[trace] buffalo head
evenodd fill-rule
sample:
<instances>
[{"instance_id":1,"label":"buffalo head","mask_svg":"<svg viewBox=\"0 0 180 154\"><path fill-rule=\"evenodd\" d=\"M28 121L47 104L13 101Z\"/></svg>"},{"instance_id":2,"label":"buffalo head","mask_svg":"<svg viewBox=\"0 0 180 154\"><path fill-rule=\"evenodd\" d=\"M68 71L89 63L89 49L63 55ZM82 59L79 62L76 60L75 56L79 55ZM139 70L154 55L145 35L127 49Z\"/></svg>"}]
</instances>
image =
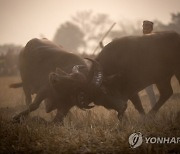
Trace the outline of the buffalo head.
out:
<instances>
[{"instance_id":1,"label":"buffalo head","mask_svg":"<svg viewBox=\"0 0 180 154\"><path fill-rule=\"evenodd\" d=\"M65 72L61 69L60 68L56 68L56 71L49 74L49 80L51 85L55 90L57 92L63 96L64 97L72 97L72 99L75 99L71 101L78 101L75 103L78 107L88 109L94 107L88 105L93 101L92 97L93 98L94 93L101 85L103 78L102 70L100 66L97 62L90 59L88 60L92 61L92 69L89 70L87 66L81 65L75 65L72 69L71 73L67 73Z\"/></svg>"},{"instance_id":2,"label":"buffalo head","mask_svg":"<svg viewBox=\"0 0 180 154\"><path fill-rule=\"evenodd\" d=\"M87 66L77 65L73 67L71 73L67 73L60 69L56 69L56 71L51 73L50 72L49 79L51 84L54 89L59 93L63 93L63 96L67 97L74 96L73 99L77 101L76 105L80 108L88 109L94 107L88 105L92 102L93 102L98 105L101 105L107 107L105 108L114 109L119 108L119 104L123 104L124 103L119 103L120 99L120 96L116 89L110 88L112 87L108 88L108 86L113 84L111 83L117 80L114 80L120 76L116 75L104 78L103 73L102 67L101 66L97 61L87 58L86 59L92 62L92 64L89 70Z\"/></svg>"}]
</instances>

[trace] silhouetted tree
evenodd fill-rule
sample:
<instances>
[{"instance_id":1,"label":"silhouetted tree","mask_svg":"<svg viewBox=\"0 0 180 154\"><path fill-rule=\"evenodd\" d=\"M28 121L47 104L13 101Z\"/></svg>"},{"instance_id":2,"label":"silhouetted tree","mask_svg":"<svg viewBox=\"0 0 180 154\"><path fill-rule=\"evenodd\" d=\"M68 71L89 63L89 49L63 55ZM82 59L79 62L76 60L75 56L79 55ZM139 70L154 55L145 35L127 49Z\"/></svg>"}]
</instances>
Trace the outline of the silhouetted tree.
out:
<instances>
[{"instance_id":1,"label":"silhouetted tree","mask_svg":"<svg viewBox=\"0 0 180 154\"><path fill-rule=\"evenodd\" d=\"M108 28L112 25L113 21L111 20L107 14L95 14L91 11L80 11L82 12L77 12L72 18L70 22L67 22L61 25L59 29L58 29L54 38L54 42L65 47L65 48L69 49L73 51L80 51L81 53L86 52L90 54L92 53L95 48L99 43L99 41L103 35L107 32ZM104 44L105 44L116 38L122 37L128 35L142 35L142 22L144 21L137 21L136 24L132 23L128 21L121 21L116 24L116 25L105 39ZM180 33L180 13L176 13L178 14L171 14L171 22L168 24L164 24L160 21L156 20L152 22L154 22L154 31L161 31L174 30L179 33Z\"/></svg>"},{"instance_id":2,"label":"silhouetted tree","mask_svg":"<svg viewBox=\"0 0 180 154\"><path fill-rule=\"evenodd\" d=\"M173 30L174 30L179 33L180 33L180 13L174 14L175 13L171 14L171 20L172 22L167 26L170 28Z\"/></svg>"},{"instance_id":3,"label":"silhouetted tree","mask_svg":"<svg viewBox=\"0 0 180 154\"><path fill-rule=\"evenodd\" d=\"M78 13L76 15L72 17L73 22L74 22L78 25L85 35L84 38L85 43L86 41L85 47L84 45L82 49L81 47L81 52L87 52L91 53L94 51L92 51L98 44L100 39L107 30L109 27L113 22L112 22L107 14L95 14L91 11L84 11L80 12L76 12Z\"/></svg>"},{"instance_id":4,"label":"silhouetted tree","mask_svg":"<svg viewBox=\"0 0 180 154\"><path fill-rule=\"evenodd\" d=\"M67 22L63 24L62 24L57 31L54 37L53 41L57 44L64 47L65 48L74 52L77 52L79 47L82 46L84 46L85 43L83 37L84 39L84 34L80 28L78 26L71 22Z\"/></svg>"},{"instance_id":5,"label":"silhouetted tree","mask_svg":"<svg viewBox=\"0 0 180 154\"><path fill-rule=\"evenodd\" d=\"M19 53L22 48L22 47L17 45L11 44L6 44L4 45L0 45L0 76L5 75L14 75L18 73L18 57Z\"/></svg>"},{"instance_id":6,"label":"silhouetted tree","mask_svg":"<svg viewBox=\"0 0 180 154\"><path fill-rule=\"evenodd\" d=\"M154 20L155 25L155 29L158 31L166 31L173 30L179 33L180 33L180 13L174 14L173 12L171 15L171 19L170 23L166 25L167 24L163 24L162 22L156 20L155 22Z\"/></svg>"}]
</instances>

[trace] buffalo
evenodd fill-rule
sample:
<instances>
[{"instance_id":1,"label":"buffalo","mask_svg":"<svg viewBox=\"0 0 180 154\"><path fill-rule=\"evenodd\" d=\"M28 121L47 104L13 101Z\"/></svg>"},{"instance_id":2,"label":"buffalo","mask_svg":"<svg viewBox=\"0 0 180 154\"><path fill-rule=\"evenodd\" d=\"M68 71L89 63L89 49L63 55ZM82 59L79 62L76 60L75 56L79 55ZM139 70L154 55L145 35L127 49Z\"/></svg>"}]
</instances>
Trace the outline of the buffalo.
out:
<instances>
[{"instance_id":1,"label":"buffalo","mask_svg":"<svg viewBox=\"0 0 180 154\"><path fill-rule=\"evenodd\" d=\"M77 103L84 100L81 93L81 89L84 88L84 83L87 83L87 77L88 71L87 66L84 60L80 57L67 51L61 47L58 46L46 39L36 39L36 38L29 41L26 45L21 52L19 56L19 65L20 73L22 81L21 83L15 83L10 85L11 88L15 88L22 87L25 94L26 104L29 105L27 109L16 115L13 118L14 121L19 121L20 117L28 115L32 111L36 110L39 106L42 101L45 100L46 112L48 113L57 108L57 113L54 119L54 122L61 122L63 118L68 112L70 108L76 105L81 108L91 108L91 107L81 105L84 103ZM32 94L36 94L35 98L32 103ZM58 86L58 94L54 87ZM56 77L57 72L59 78ZM55 71L55 73L51 72Z\"/></svg>"},{"instance_id":2,"label":"buffalo","mask_svg":"<svg viewBox=\"0 0 180 154\"><path fill-rule=\"evenodd\" d=\"M113 89L119 92L121 99L125 102L129 99L131 99L133 103L140 113L144 112L140 101L137 94L139 91L152 84L156 85L160 93L160 97L157 103L153 107L149 113L156 113L165 102L173 93L170 81L174 74L180 83L180 35L175 32L158 32L150 35L138 36L123 37L113 41L103 48L103 49L96 59L98 63L102 66L103 70L103 75L106 77L114 76L105 84L109 89Z\"/></svg>"},{"instance_id":3,"label":"buffalo","mask_svg":"<svg viewBox=\"0 0 180 154\"><path fill-rule=\"evenodd\" d=\"M101 105L109 109L115 109L118 113L118 117L122 118L123 114L127 107L127 100L130 99L133 103L137 110L142 114L144 114L144 110L138 95L138 92L150 85L155 84L159 91L160 97L149 113L156 113L165 102L173 93L170 81L174 74L180 83L180 35L175 32L168 31L164 32L159 32L148 35L140 36L129 36L120 38L113 41L104 47L100 53L95 60L89 59L94 65L90 69L88 76L93 76L94 66L98 66L98 77L94 74L94 81L98 81L98 85L97 83L96 86L89 86L89 82L83 92L87 94L86 99L88 99L87 103L92 101L97 105Z\"/></svg>"},{"instance_id":4,"label":"buffalo","mask_svg":"<svg viewBox=\"0 0 180 154\"><path fill-rule=\"evenodd\" d=\"M72 106L77 105L81 108L90 108L89 105L92 102L97 105L101 105L109 109L115 109L118 113L118 118L121 119L127 107L127 100L130 99L138 111L142 114L145 113L138 95L139 91L152 84L156 84L160 94L160 97L158 101L153 107L149 113L156 113L165 102L173 93L170 81L174 74L180 83L180 35L174 32L159 32L148 35L140 36L132 36L124 37L114 40L104 47L98 56L94 60L87 58L93 63L89 69L83 59L73 54L66 52L61 48L46 40L31 40L22 52L20 56L20 69L22 80L22 84L28 101L28 96L26 93L26 89L30 90L29 94L38 93L34 101L29 107L28 109L15 116L15 119L19 119L23 115L25 115L37 108L42 100L46 99L52 111L54 109L58 110L55 118L57 122L62 120ZM57 67L60 67L55 72L51 72ZM26 88L28 84L30 88Z\"/></svg>"}]
</instances>

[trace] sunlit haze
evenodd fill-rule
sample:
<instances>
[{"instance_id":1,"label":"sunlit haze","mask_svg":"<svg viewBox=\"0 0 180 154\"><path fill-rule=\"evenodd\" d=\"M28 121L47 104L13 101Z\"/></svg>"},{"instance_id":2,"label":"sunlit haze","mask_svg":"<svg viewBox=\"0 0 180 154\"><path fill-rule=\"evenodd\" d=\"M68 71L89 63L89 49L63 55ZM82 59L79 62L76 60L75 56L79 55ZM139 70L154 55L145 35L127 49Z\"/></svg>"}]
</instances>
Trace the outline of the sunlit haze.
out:
<instances>
[{"instance_id":1,"label":"sunlit haze","mask_svg":"<svg viewBox=\"0 0 180 154\"><path fill-rule=\"evenodd\" d=\"M170 14L180 12L180 0L97 0L36 0L0 0L0 44L11 43L19 44L23 45L30 39L34 37L39 37L42 35L52 40L57 28L64 22L68 20L79 11L91 10L96 13L104 13L109 15L114 22L128 20L126 21L134 22L145 19L153 20L157 19L167 24L170 20Z\"/></svg>"}]
</instances>

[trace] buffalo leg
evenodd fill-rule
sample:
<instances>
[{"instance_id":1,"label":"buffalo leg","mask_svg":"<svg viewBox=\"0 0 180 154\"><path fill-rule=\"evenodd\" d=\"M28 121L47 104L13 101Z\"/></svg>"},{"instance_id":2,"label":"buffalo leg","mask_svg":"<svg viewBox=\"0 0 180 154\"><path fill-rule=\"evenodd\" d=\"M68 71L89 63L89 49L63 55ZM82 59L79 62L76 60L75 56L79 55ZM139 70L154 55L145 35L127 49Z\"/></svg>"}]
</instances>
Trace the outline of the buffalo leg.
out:
<instances>
[{"instance_id":1,"label":"buffalo leg","mask_svg":"<svg viewBox=\"0 0 180 154\"><path fill-rule=\"evenodd\" d=\"M122 120L122 119L127 108L127 101L122 101L120 105L119 103L116 107L116 111L118 112L118 119L121 120Z\"/></svg>"},{"instance_id":2,"label":"buffalo leg","mask_svg":"<svg viewBox=\"0 0 180 154\"><path fill-rule=\"evenodd\" d=\"M108 109L112 109L118 112L118 116L119 120L121 120L123 116L125 111L127 108L127 100L128 100L124 95L123 99L121 95L118 94L120 93L113 93L113 95L97 95L100 97L96 98L97 99L93 102L97 105L101 105Z\"/></svg>"},{"instance_id":3,"label":"buffalo leg","mask_svg":"<svg viewBox=\"0 0 180 154\"><path fill-rule=\"evenodd\" d=\"M46 96L46 92L42 90L43 91L39 91L36 96L32 104L29 105L28 109L25 110L21 112L17 115L13 117L13 120L18 121L19 121L22 116L26 116L31 112L37 109L42 101L45 97Z\"/></svg>"},{"instance_id":4,"label":"buffalo leg","mask_svg":"<svg viewBox=\"0 0 180 154\"><path fill-rule=\"evenodd\" d=\"M103 104L104 107L108 109L112 109L118 112L118 119L121 120L122 120L123 117L126 109L127 109L127 101L117 101L119 102L114 103L116 102L111 102L111 105L109 106L104 106Z\"/></svg>"},{"instance_id":5,"label":"buffalo leg","mask_svg":"<svg viewBox=\"0 0 180 154\"><path fill-rule=\"evenodd\" d=\"M142 116L143 114L144 116L145 112L142 105L141 101L138 94L134 94L134 95L130 97L130 99L133 104L137 110Z\"/></svg>"},{"instance_id":6,"label":"buffalo leg","mask_svg":"<svg viewBox=\"0 0 180 154\"><path fill-rule=\"evenodd\" d=\"M127 108L127 100L128 99L124 100L119 97L114 96L116 97L109 97L105 99L110 101L107 101L110 103L106 104L107 105L103 107L106 107L108 109L113 109L117 111L118 113L118 119L121 120L122 120L124 113Z\"/></svg>"},{"instance_id":7,"label":"buffalo leg","mask_svg":"<svg viewBox=\"0 0 180 154\"><path fill-rule=\"evenodd\" d=\"M56 109L56 105L54 103L53 104L51 100L47 98L47 99L44 100L45 107L46 113L48 113L55 109Z\"/></svg>"},{"instance_id":8,"label":"buffalo leg","mask_svg":"<svg viewBox=\"0 0 180 154\"><path fill-rule=\"evenodd\" d=\"M156 113L165 102L166 101L168 100L173 93L173 92L170 81L171 78L169 78L157 84L156 85L159 91L160 95L160 97L158 101L149 113Z\"/></svg>"},{"instance_id":9,"label":"buffalo leg","mask_svg":"<svg viewBox=\"0 0 180 154\"><path fill-rule=\"evenodd\" d=\"M27 106L31 104L32 102L31 94L28 88L24 87L23 88L25 95L25 101Z\"/></svg>"},{"instance_id":10,"label":"buffalo leg","mask_svg":"<svg viewBox=\"0 0 180 154\"><path fill-rule=\"evenodd\" d=\"M57 113L53 121L53 122L57 123L61 123L62 122L64 118L67 114L70 108L66 108L64 109L57 109Z\"/></svg>"},{"instance_id":11,"label":"buffalo leg","mask_svg":"<svg viewBox=\"0 0 180 154\"><path fill-rule=\"evenodd\" d=\"M176 73L175 75L180 85L180 73Z\"/></svg>"},{"instance_id":12,"label":"buffalo leg","mask_svg":"<svg viewBox=\"0 0 180 154\"><path fill-rule=\"evenodd\" d=\"M156 102L156 97L153 89L153 85L151 85L147 87L146 86L145 90L149 98L151 105L152 108L155 104Z\"/></svg>"}]
</instances>

